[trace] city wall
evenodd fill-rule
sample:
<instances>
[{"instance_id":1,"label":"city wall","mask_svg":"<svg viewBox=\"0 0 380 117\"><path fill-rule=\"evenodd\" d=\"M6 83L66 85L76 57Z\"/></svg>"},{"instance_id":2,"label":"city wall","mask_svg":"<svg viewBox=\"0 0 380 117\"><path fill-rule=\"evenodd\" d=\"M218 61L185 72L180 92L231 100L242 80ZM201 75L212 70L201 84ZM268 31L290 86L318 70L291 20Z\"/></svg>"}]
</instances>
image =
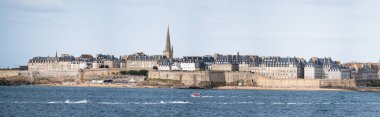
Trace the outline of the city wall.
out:
<instances>
[{"instance_id":1,"label":"city wall","mask_svg":"<svg viewBox=\"0 0 380 117\"><path fill-rule=\"evenodd\" d=\"M264 77L254 73L248 72L220 72L198 71L194 72L172 71L150 71L149 74L149 78L155 78L175 80L179 80L184 84L188 86L197 84L202 81L216 82L220 83L223 82L224 84L239 83L243 85L250 86L255 86L267 88L356 88L357 86L355 80L332 80L322 79L324 80L318 79L273 79Z\"/></svg>"},{"instance_id":2,"label":"city wall","mask_svg":"<svg viewBox=\"0 0 380 117\"><path fill-rule=\"evenodd\" d=\"M320 80L312 79L277 79L261 78L257 78L256 80L255 78L256 86L267 88L320 88Z\"/></svg>"},{"instance_id":3,"label":"city wall","mask_svg":"<svg viewBox=\"0 0 380 117\"><path fill-rule=\"evenodd\" d=\"M248 72L224 72L202 71L189 72L183 71L149 71L149 78L169 79L174 80L179 80L185 85L189 86L198 84L203 81L206 81L215 83L224 84L228 85L232 83L239 83L243 85L250 86L254 86L272 88L356 88L358 83L353 80L338 80L316 79L272 79L264 77L254 73ZM0 77L11 77L20 75L31 78L50 78L51 80L62 81L66 79L73 79L77 81L83 80L87 80L99 78L106 78L109 76L117 74L121 69L92 69L90 70L80 70L76 71L62 70L36 71L30 71L8 70L0 70Z\"/></svg>"},{"instance_id":4,"label":"city wall","mask_svg":"<svg viewBox=\"0 0 380 117\"><path fill-rule=\"evenodd\" d=\"M115 75L119 73L120 69L88 69L84 70L80 70L78 71L78 75L77 75L79 79L86 80L94 79L99 78L106 78L112 75Z\"/></svg>"},{"instance_id":5,"label":"city wall","mask_svg":"<svg viewBox=\"0 0 380 117\"><path fill-rule=\"evenodd\" d=\"M194 85L196 85L202 81L207 81L220 82L224 82L224 80L219 78L222 78L223 74L220 74L223 72L217 73L219 72L213 73L212 73L204 71L194 72L178 71L174 72L164 71L152 71L150 72L149 73L149 78L167 79L174 80L178 80L185 85L189 86ZM212 76L211 79L210 81L210 76Z\"/></svg>"},{"instance_id":6,"label":"city wall","mask_svg":"<svg viewBox=\"0 0 380 117\"><path fill-rule=\"evenodd\" d=\"M259 77L261 77L256 74L254 74L250 72L226 72L206 71L197 71L193 72L183 71L153 71L149 72L149 78L156 78L163 79L178 80L182 82L182 83L188 86L192 85L196 85L202 81L205 81L215 83L221 83L226 84L234 82L239 82L239 81L248 83L254 81L252 80Z\"/></svg>"},{"instance_id":7,"label":"city wall","mask_svg":"<svg viewBox=\"0 0 380 117\"><path fill-rule=\"evenodd\" d=\"M19 75L19 70L0 70L0 78L5 77L11 77Z\"/></svg>"},{"instance_id":8,"label":"city wall","mask_svg":"<svg viewBox=\"0 0 380 117\"><path fill-rule=\"evenodd\" d=\"M87 80L99 78L105 78L112 75L118 74L121 69L94 69L86 70L88 69L84 70L48 70L34 71L30 71L10 70L0 70L0 78L2 77L7 78L11 77L18 76L18 75L30 78L49 78L50 80L57 81L63 81L67 79L72 79L78 81L83 80Z\"/></svg>"}]
</instances>

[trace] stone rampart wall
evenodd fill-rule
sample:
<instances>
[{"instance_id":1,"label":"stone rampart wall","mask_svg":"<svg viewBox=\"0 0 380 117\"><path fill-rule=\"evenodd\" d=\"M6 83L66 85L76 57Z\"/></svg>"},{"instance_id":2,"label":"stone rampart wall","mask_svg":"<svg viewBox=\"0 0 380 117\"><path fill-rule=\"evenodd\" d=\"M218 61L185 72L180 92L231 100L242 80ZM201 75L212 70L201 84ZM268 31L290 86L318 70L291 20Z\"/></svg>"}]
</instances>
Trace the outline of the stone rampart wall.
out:
<instances>
[{"instance_id":1,"label":"stone rampart wall","mask_svg":"<svg viewBox=\"0 0 380 117\"><path fill-rule=\"evenodd\" d=\"M256 80L255 78L256 86L268 88L320 88L320 80L310 79L277 79L261 78L257 78Z\"/></svg>"},{"instance_id":2,"label":"stone rampart wall","mask_svg":"<svg viewBox=\"0 0 380 117\"><path fill-rule=\"evenodd\" d=\"M356 88L357 86L357 85L356 81L352 80L353 79L347 80L329 80L325 79L327 80L320 80L320 87L325 88Z\"/></svg>"},{"instance_id":3,"label":"stone rampart wall","mask_svg":"<svg viewBox=\"0 0 380 117\"><path fill-rule=\"evenodd\" d=\"M0 70L0 77L10 77L19 75L19 72L21 71L17 70Z\"/></svg>"},{"instance_id":4,"label":"stone rampart wall","mask_svg":"<svg viewBox=\"0 0 380 117\"><path fill-rule=\"evenodd\" d=\"M119 73L120 69L88 69L81 71L80 69L79 71L78 78L84 80L88 80L96 78L105 78L109 76L114 75Z\"/></svg>"},{"instance_id":5,"label":"stone rampart wall","mask_svg":"<svg viewBox=\"0 0 380 117\"><path fill-rule=\"evenodd\" d=\"M244 85L248 85L261 87L272 88L355 88L357 83L353 80L331 80L309 79L279 79L267 78L254 73L248 72L221 72L199 71L192 72L172 71L150 71L149 74L149 78L157 78L164 79L179 80L186 85L193 85L198 83L202 81L219 82L223 82L227 84L234 82L240 82Z\"/></svg>"}]
</instances>

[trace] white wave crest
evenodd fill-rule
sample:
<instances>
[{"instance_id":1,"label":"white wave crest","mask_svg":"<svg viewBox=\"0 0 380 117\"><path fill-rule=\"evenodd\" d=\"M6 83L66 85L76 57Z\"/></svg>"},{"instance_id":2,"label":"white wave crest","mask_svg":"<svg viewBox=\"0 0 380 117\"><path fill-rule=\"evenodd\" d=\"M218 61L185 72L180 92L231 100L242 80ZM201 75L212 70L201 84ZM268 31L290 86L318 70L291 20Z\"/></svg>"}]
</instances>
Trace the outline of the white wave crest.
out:
<instances>
[{"instance_id":1,"label":"white wave crest","mask_svg":"<svg viewBox=\"0 0 380 117\"><path fill-rule=\"evenodd\" d=\"M215 97L213 96L200 96L203 97Z\"/></svg>"},{"instance_id":2,"label":"white wave crest","mask_svg":"<svg viewBox=\"0 0 380 117\"><path fill-rule=\"evenodd\" d=\"M117 102L99 102L99 104L112 105L123 104L125 103Z\"/></svg>"},{"instance_id":3,"label":"white wave crest","mask_svg":"<svg viewBox=\"0 0 380 117\"><path fill-rule=\"evenodd\" d=\"M63 101L51 101L46 103L50 104L54 104L63 103Z\"/></svg>"},{"instance_id":4,"label":"white wave crest","mask_svg":"<svg viewBox=\"0 0 380 117\"><path fill-rule=\"evenodd\" d=\"M161 104L188 104L191 102L185 101L170 101L168 102L160 101Z\"/></svg>"},{"instance_id":5,"label":"white wave crest","mask_svg":"<svg viewBox=\"0 0 380 117\"><path fill-rule=\"evenodd\" d=\"M145 103L140 103L143 104L149 105L152 104L152 105L155 104L161 104L163 103L159 103L147 102L143 102Z\"/></svg>"},{"instance_id":6,"label":"white wave crest","mask_svg":"<svg viewBox=\"0 0 380 117\"><path fill-rule=\"evenodd\" d=\"M87 100L73 101L71 101L67 99L64 103L69 104L78 104L89 103L89 100L85 99Z\"/></svg>"}]
</instances>

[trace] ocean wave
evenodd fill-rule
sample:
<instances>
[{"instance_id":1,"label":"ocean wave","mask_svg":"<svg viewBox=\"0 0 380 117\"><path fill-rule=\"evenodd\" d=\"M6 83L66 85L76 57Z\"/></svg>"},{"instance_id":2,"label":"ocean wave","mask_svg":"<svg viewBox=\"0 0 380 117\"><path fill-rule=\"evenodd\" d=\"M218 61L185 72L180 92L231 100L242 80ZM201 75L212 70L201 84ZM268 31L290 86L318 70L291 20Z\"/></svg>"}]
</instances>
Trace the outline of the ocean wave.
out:
<instances>
[{"instance_id":1,"label":"ocean wave","mask_svg":"<svg viewBox=\"0 0 380 117\"><path fill-rule=\"evenodd\" d=\"M252 102L236 102L239 104L250 104L254 102Z\"/></svg>"},{"instance_id":2,"label":"ocean wave","mask_svg":"<svg viewBox=\"0 0 380 117\"><path fill-rule=\"evenodd\" d=\"M148 105L153 104L151 105L157 104L161 104L163 103L159 103L149 102L144 102L139 104L144 104Z\"/></svg>"},{"instance_id":3,"label":"ocean wave","mask_svg":"<svg viewBox=\"0 0 380 117\"><path fill-rule=\"evenodd\" d=\"M185 101L170 101L168 102L160 101L161 104L188 104L191 102Z\"/></svg>"},{"instance_id":4,"label":"ocean wave","mask_svg":"<svg viewBox=\"0 0 380 117\"><path fill-rule=\"evenodd\" d=\"M215 97L213 96L200 96L203 97Z\"/></svg>"},{"instance_id":5,"label":"ocean wave","mask_svg":"<svg viewBox=\"0 0 380 117\"><path fill-rule=\"evenodd\" d=\"M80 104L89 103L90 101L86 99L86 100L72 101L71 101L67 99L64 103L69 104Z\"/></svg>"},{"instance_id":6,"label":"ocean wave","mask_svg":"<svg viewBox=\"0 0 380 117\"><path fill-rule=\"evenodd\" d=\"M40 102L36 102L24 101L15 101L11 103L20 104L34 103L38 103Z\"/></svg>"},{"instance_id":7,"label":"ocean wave","mask_svg":"<svg viewBox=\"0 0 380 117\"><path fill-rule=\"evenodd\" d=\"M125 103L117 102L99 102L99 104L112 105L124 104Z\"/></svg>"},{"instance_id":8,"label":"ocean wave","mask_svg":"<svg viewBox=\"0 0 380 117\"><path fill-rule=\"evenodd\" d=\"M54 104L61 103L65 103L62 101L51 101L46 103L50 104Z\"/></svg>"}]
</instances>

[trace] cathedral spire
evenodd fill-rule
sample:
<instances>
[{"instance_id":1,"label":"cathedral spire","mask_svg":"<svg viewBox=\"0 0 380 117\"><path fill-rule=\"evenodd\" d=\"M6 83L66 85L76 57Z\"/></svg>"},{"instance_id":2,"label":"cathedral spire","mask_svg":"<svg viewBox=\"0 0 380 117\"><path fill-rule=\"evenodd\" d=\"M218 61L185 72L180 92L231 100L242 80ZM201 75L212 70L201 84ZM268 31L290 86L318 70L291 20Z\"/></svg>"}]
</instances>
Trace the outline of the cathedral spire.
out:
<instances>
[{"instance_id":1,"label":"cathedral spire","mask_svg":"<svg viewBox=\"0 0 380 117\"><path fill-rule=\"evenodd\" d=\"M165 51L171 51L171 46L170 39L169 26L168 26L167 30L166 43Z\"/></svg>"},{"instance_id":2,"label":"cathedral spire","mask_svg":"<svg viewBox=\"0 0 380 117\"><path fill-rule=\"evenodd\" d=\"M170 39L169 26L168 24L167 32L166 41L165 50L163 51L163 55L167 57L168 58L172 59L173 57L173 46L171 44Z\"/></svg>"}]
</instances>

